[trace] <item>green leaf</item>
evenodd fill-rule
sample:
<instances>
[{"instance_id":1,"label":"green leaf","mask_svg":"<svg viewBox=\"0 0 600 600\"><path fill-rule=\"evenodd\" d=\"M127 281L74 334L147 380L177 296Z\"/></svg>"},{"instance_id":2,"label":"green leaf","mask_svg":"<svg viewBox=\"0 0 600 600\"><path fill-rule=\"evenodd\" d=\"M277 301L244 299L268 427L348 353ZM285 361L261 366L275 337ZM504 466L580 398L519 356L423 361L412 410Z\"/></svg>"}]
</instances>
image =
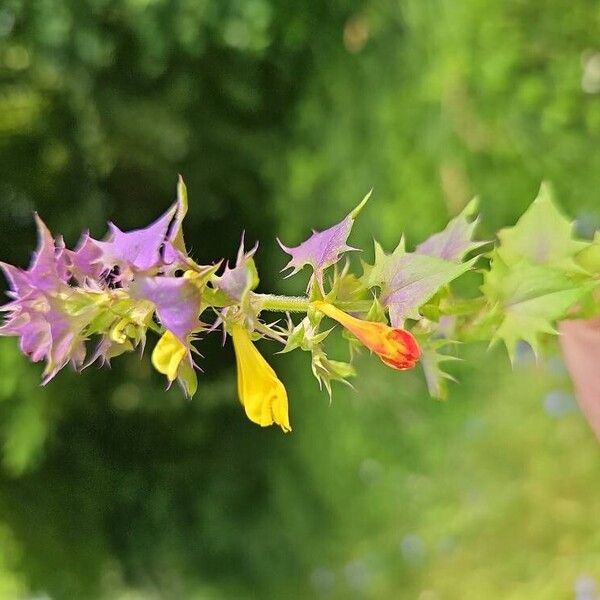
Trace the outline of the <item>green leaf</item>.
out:
<instances>
[{"instance_id":1,"label":"green leaf","mask_svg":"<svg viewBox=\"0 0 600 600\"><path fill-rule=\"evenodd\" d=\"M404 237L402 238L394 251L390 254L386 254L381 245L376 241L374 241L374 264L370 265L362 260L363 274L360 279L365 288L380 287L393 276L395 262L402 256L406 254Z\"/></svg>"},{"instance_id":2,"label":"green leaf","mask_svg":"<svg viewBox=\"0 0 600 600\"><path fill-rule=\"evenodd\" d=\"M579 252L575 258L577 264L590 274L600 274L600 231L597 231L592 242L590 243Z\"/></svg>"},{"instance_id":3,"label":"green leaf","mask_svg":"<svg viewBox=\"0 0 600 600\"><path fill-rule=\"evenodd\" d=\"M502 229L498 234L500 244L497 253L507 265L513 265L524 259L538 265L547 265L567 270L576 271L580 269L573 259L587 244L573 239L573 223L566 218L559 210L554 202L552 190L548 182L542 182L537 198L513 227Z\"/></svg>"},{"instance_id":4,"label":"green leaf","mask_svg":"<svg viewBox=\"0 0 600 600\"><path fill-rule=\"evenodd\" d=\"M434 398L441 400L446 400L448 395L448 389L447 385L448 381L456 381L456 379L443 370L442 363L461 360L459 358L440 352L441 348L453 343L447 340L432 340L425 338L419 337L419 341L421 349L421 363L430 395Z\"/></svg>"},{"instance_id":5,"label":"green leaf","mask_svg":"<svg viewBox=\"0 0 600 600\"><path fill-rule=\"evenodd\" d=\"M496 254L493 258L491 269L486 276L482 290L490 302L491 314L497 313L500 318L498 327L493 336L492 342L502 340L505 344L512 361L518 340L525 340L537 354L541 334L556 334L555 324L556 320L565 317L569 308L598 285L598 281L575 281L559 269L532 264L524 261L509 265Z\"/></svg>"}]
</instances>

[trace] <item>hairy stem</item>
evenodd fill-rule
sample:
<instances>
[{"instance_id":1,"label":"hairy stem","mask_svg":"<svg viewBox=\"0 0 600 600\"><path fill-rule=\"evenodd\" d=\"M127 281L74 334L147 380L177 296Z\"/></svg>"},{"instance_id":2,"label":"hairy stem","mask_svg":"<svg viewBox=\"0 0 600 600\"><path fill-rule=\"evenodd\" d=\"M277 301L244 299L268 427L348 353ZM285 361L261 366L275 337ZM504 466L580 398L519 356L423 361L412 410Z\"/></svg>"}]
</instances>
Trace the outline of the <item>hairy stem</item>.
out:
<instances>
[{"instance_id":1,"label":"hairy stem","mask_svg":"<svg viewBox=\"0 0 600 600\"><path fill-rule=\"evenodd\" d=\"M254 293L253 298L259 301L263 310L279 312L307 312L310 302L307 297L297 296L288 296L268 294L262 294Z\"/></svg>"},{"instance_id":2,"label":"hairy stem","mask_svg":"<svg viewBox=\"0 0 600 600\"><path fill-rule=\"evenodd\" d=\"M295 312L306 313L310 307L311 301L308 297L302 296L290 296L254 293L252 297L259 302L262 309L267 311L282 312ZM367 312L371 306L372 301L337 301L333 303L342 310L350 312Z\"/></svg>"}]
</instances>

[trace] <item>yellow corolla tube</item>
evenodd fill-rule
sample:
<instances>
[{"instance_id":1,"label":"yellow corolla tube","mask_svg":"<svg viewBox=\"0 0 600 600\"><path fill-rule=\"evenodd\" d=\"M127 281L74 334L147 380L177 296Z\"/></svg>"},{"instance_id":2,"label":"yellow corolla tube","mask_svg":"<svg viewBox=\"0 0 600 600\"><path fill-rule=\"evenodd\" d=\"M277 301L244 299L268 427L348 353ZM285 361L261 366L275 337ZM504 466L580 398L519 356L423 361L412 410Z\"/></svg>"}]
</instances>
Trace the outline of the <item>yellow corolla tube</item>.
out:
<instances>
[{"instance_id":1,"label":"yellow corolla tube","mask_svg":"<svg viewBox=\"0 0 600 600\"><path fill-rule=\"evenodd\" d=\"M272 368L258 351L251 340L249 332L242 325L234 324L230 327L236 357L238 392L239 398L249 419L263 427L277 423L285 433L291 431L288 413L288 401L286 389Z\"/></svg>"}]
</instances>

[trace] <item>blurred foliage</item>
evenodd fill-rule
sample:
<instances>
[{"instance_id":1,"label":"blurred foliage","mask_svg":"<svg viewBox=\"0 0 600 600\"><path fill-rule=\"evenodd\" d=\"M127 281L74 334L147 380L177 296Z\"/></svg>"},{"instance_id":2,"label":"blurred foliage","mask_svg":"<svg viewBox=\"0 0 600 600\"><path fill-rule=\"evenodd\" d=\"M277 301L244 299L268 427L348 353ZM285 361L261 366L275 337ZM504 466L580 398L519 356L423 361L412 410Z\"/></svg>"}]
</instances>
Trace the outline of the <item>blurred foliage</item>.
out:
<instances>
[{"instance_id":1,"label":"blurred foliage","mask_svg":"<svg viewBox=\"0 0 600 600\"><path fill-rule=\"evenodd\" d=\"M33 209L72 245L83 228L99 236L111 217L125 228L145 224L172 200L177 172L183 173L192 197L185 235L199 261L234 255L241 231L263 243L256 260L268 288L286 259L275 252L274 234L291 244L340 218L373 186L376 190L355 231L363 242L376 235L389 248L405 230L411 243L438 229L476 193L481 195L483 238L514 221L533 198L542 177L552 180L563 206L589 235L599 224L597 191L600 187L600 9L595 1L449 0L314 1L300 5L280 0L4 0L0 5L0 257L25 266L34 243ZM294 434L252 427L236 404L232 354L215 339L203 343L205 374L196 401L185 403L177 390L166 392L146 361L132 357L110 370L63 373L46 388L38 388L39 370L19 356L13 339L0 343L0 434L3 448L0 487L0 597L9 599L44 593L53 598L309 598L564 598L600 579L599 464L597 445L577 411L557 360L535 367L524 354L513 374L503 353L469 349L447 404L431 402L418 373L397 374L364 359L355 393L338 388L332 405L316 390L301 356L291 365L272 361L289 385ZM304 283L289 279L279 288L300 292Z\"/></svg>"}]
</instances>

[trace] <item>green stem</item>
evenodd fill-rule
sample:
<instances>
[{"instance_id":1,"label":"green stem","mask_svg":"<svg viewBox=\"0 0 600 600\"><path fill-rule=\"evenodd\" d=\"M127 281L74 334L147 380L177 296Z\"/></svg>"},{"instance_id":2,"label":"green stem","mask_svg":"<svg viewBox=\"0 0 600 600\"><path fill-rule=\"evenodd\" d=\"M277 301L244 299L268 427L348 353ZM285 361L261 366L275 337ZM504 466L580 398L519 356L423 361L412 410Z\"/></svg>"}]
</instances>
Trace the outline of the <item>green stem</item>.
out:
<instances>
[{"instance_id":1,"label":"green stem","mask_svg":"<svg viewBox=\"0 0 600 600\"><path fill-rule=\"evenodd\" d=\"M270 294L262 294L254 293L253 298L259 301L263 310L279 312L307 312L310 304L309 298L305 297L276 295Z\"/></svg>"},{"instance_id":2,"label":"green stem","mask_svg":"<svg viewBox=\"0 0 600 600\"><path fill-rule=\"evenodd\" d=\"M259 302L262 309L267 311L282 312L299 312L306 313L310 306L311 300L304 296L288 296L268 294L262 294L254 293L252 297ZM339 301L334 304L342 310L350 312L367 312L371 306L372 301Z\"/></svg>"}]
</instances>

